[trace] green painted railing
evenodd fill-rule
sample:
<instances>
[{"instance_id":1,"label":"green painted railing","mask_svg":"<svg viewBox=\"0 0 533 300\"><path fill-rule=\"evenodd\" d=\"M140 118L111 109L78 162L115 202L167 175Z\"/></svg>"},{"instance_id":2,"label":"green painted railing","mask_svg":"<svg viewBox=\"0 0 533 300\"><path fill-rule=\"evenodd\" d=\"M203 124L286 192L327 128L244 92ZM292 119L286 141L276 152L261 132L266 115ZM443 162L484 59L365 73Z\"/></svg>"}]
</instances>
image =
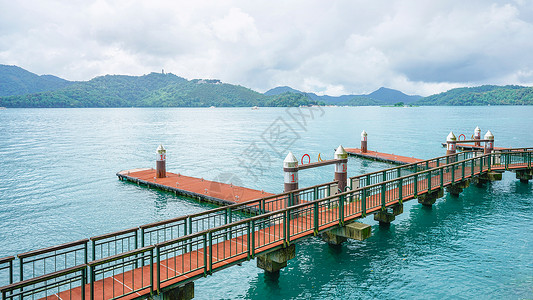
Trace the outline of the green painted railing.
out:
<instances>
[{"instance_id":1,"label":"green painted railing","mask_svg":"<svg viewBox=\"0 0 533 300\"><path fill-rule=\"evenodd\" d=\"M447 155L418 162L399 166L387 169L355 176L349 178L349 183L350 189L355 189L393 179L425 170L437 167L453 162L465 160L473 157L480 152L469 151L467 152L461 152L451 155Z\"/></svg>"},{"instance_id":2,"label":"green painted railing","mask_svg":"<svg viewBox=\"0 0 533 300\"><path fill-rule=\"evenodd\" d=\"M159 293L169 285L181 284L253 258L262 253L286 246L296 241L316 234L347 222L387 208L420 195L492 170L506 170L532 167L532 151L522 152L515 151L489 154L462 160L376 183L334 195L327 194L335 187L330 183L301 190L294 193L285 193L280 197L285 201L300 199L298 204L269 212L264 211L266 198L250 201L256 215L241 219L229 219L227 224L215 224L210 228L188 234L181 236L100 259L13 284L0 288L3 299L18 299L26 297L40 298L59 293L62 299L79 299L88 290L91 298L99 298L101 292L105 299L133 294L145 295ZM215 209L214 217L223 214L226 222L228 207ZM109 234L104 238L113 238L139 231L131 229L123 231L117 235ZM126 288L123 280L133 275L130 288ZM304 200L309 195L326 196L316 200ZM193 216L199 221L201 216L210 215L209 211ZM135 274L140 274L140 279L133 279ZM267 199L278 199L276 195ZM317 188L323 191L317 193Z\"/></svg>"}]
</instances>

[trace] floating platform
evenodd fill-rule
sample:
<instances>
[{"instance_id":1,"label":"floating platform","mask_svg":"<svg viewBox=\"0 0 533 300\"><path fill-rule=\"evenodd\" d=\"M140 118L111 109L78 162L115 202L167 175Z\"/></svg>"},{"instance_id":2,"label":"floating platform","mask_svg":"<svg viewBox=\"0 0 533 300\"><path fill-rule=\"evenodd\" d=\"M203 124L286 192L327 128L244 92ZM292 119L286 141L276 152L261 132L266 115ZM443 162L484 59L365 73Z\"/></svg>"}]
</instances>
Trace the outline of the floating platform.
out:
<instances>
[{"instance_id":1,"label":"floating platform","mask_svg":"<svg viewBox=\"0 0 533 300\"><path fill-rule=\"evenodd\" d=\"M368 150L366 153L362 153L360 148L345 148L346 152L350 155L378 161L402 165L407 164L416 163L424 160L412 157L407 157L399 155L384 153L373 151Z\"/></svg>"},{"instance_id":2,"label":"floating platform","mask_svg":"<svg viewBox=\"0 0 533 300\"><path fill-rule=\"evenodd\" d=\"M136 183L145 185L167 191L173 192L177 195L181 195L191 197L203 201L215 203L221 205L228 205L245 202L251 200L274 195L274 194L229 184L206 180L202 178L198 178L166 172L166 178L156 178L156 170L152 168L146 168L142 169L136 169L121 171L116 174L120 180L125 180Z\"/></svg>"}]
</instances>

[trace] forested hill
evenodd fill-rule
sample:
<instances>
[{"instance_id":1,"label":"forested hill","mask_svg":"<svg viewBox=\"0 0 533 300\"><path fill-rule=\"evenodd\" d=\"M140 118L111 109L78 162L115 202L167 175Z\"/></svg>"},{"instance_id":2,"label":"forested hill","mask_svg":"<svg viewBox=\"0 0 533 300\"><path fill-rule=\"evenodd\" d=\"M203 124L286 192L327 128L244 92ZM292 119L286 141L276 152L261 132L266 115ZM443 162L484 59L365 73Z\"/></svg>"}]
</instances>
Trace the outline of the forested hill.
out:
<instances>
[{"instance_id":1,"label":"forested hill","mask_svg":"<svg viewBox=\"0 0 533 300\"><path fill-rule=\"evenodd\" d=\"M407 104L409 104L421 98L421 96L415 95L413 96L407 95L400 91L383 87L369 94L357 95L352 94L348 95L334 96L324 95L320 96L314 93L309 93L300 91L287 86L280 86L263 93L266 95L275 95L288 92L306 95L310 100L321 101L328 105L365 106L374 105L388 105L400 102Z\"/></svg>"},{"instance_id":2,"label":"forested hill","mask_svg":"<svg viewBox=\"0 0 533 300\"><path fill-rule=\"evenodd\" d=\"M76 82L64 88L46 92L0 98L0 106L9 107L156 107L199 107L222 106L295 106L317 104L318 102L310 100L302 95L284 94L272 96L266 96L245 87L223 83L217 80L187 80L170 73L152 73L147 75L139 76L111 75L101 76L85 82Z\"/></svg>"},{"instance_id":3,"label":"forested hill","mask_svg":"<svg viewBox=\"0 0 533 300\"><path fill-rule=\"evenodd\" d=\"M0 97L28 94L54 90L66 87L74 83L52 75L38 75L25 70L17 66L5 65L0 64Z\"/></svg>"},{"instance_id":4,"label":"forested hill","mask_svg":"<svg viewBox=\"0 0 533 300\"><path fill-rule=\"evenodd\" d=\"M533 87L529 87L509 85L505 86L484 85L484 86L468 88L458 88L450 90L446 92L430 96L423 98L413 104L422 105L449 106L463 106L486 105L533 105Z\"/></svg>"}]
</instances>

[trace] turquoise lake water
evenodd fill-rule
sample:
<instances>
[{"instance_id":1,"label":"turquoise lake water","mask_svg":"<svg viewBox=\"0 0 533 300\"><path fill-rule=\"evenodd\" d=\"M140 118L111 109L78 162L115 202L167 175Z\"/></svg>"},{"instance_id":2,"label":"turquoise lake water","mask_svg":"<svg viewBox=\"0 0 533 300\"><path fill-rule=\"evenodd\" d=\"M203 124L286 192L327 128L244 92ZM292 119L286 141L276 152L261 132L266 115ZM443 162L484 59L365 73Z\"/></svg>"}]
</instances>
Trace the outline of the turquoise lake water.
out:
<instances>
[{"instance_id":1,"label":"turquoise lake water","mask_svg":"<svg viewBox=\"0 0 533 300\"><path fill-rule=\"evenodd\" d=\"M320 152L323 159L332 158L336 146L359 147L361 130L368 131L368 149L427 159L445 154L441 146L449 132L470 136L477 125L482 129L482 136L489 128L495 136L495 146L533 146L533 107L426 107L404 108L370 107L331 107L319 109L275 108L133 108L105 109L9 109L0 111L0 257L7 256L209 209L211 205L119 181L114 173L122 170L155 166L155 150L160 143L167 149L167 171L227 182L276 193L283 190L282 161L290 149L298 158L307 153L315 162ZM194 282L196 299L489 299L533 299L533 183L520 183L513 173L504 173L503 180L480 187L470 186L458 198L446 194L430 209L412 201L405 204L404 211L389 228L382 228L370 217L362 220L372 226L372 237L363 242L350 241L339 247L332 247L314 237L296 244L296 256L277 277L265 276L253 260ZM300 188L333 180L333 166L299 172ZM352 176L391 167L387 164L349 158L347 175Z\"/></svg>"}]
</instances>

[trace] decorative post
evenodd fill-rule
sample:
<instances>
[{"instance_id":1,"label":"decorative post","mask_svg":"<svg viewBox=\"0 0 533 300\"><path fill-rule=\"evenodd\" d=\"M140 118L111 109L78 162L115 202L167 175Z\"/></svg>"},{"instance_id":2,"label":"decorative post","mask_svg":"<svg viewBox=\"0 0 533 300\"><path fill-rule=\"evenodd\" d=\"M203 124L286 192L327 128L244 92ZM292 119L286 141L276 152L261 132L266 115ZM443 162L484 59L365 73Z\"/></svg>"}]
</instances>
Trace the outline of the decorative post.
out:
<instances>
[{"instance_id":1,"label":"decorative post","mask_svg":"<svg viewBox=\"0 0 533 300\"><path fill-rule=\"evenodd\" d=\"M452 155L456 153L456 144L457 140L455 134L454 136L453 132L450 132L446 140L447 148L446 155Z\"/></svg>"},{"instance_id":2,"label":"decorative post","mask_svg":"<svg viewBox=\"0 0 533 300\"><path fill-rule=\"evenodd\" d=\"M165 178L166 176L166 151L161 144L157 149L156 151L157 155L156 164L156 178Z\"/></svg>"},{"instance_id":3,"label":"decorative post","mask_svg":"<svg viewBox=\"0 0 533 300\"><path fill-rule=\"evenodd\" d=\"M284 178L284 192L287 192L298 189L298 162L295 156L290 151L283 162Z\"/></svg>"},{"instance_id":4,"label":"decorative post","mask_svg":"<svg viewBox=\"0 0 533 300\"><path fill-rule=\"evenodd\" d=\"M488 130L484 137L485 140L489 140L485 142L484 153L484 154L488 154L492 152L494 147L494 135Z\"/></svg>"},{"instance_id":5,"label":"decorative post","mask_svg":"<svg viewBox=\"0 0 533 300\"><path fill-rule=\"evenodd\" d=\"M363 130L361 134L361 153L367 153L367 134L365 130Z\"/></svg>"},{"instance_id":6,"label":"decorative post","mask_svg":"<svg viewBox=\"0 0 533 300\"><path fill-rule=\"evenodd\" d=\"M481 130L477 125L474 132L474 140L480 140L481 138ZM475 146L481 146L481 143L477 141L475 142Z\"/></svg>"},{"instance_id":7,"label":"decorative post","mask_svg":"<svg viewBox=\"0 0 533 300\"><path fill-rule=\"evenodd\" d=\"M340 192L344 192L347 185L347 159L348 155L344 148L343 148L341 144L337 149L334 155L334 159L338 160L335 164L335 180L338 181L338 188Z\"/></svg>"}]
</instances>

